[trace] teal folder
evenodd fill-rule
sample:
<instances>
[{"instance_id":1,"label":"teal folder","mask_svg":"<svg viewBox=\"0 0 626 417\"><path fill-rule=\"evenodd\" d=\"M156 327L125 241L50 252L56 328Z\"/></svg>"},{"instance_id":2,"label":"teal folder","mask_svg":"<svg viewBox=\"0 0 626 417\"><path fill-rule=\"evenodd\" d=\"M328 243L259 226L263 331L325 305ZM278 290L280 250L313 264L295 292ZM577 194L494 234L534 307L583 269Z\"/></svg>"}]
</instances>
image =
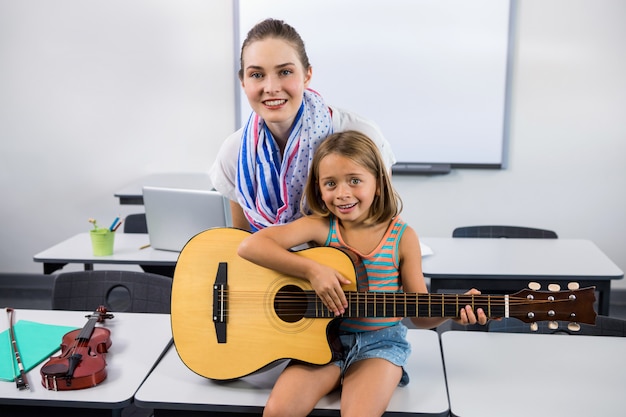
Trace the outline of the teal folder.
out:
<instances>
[{"instance_id":1,"label":"teal folder","mask_svg":"<svg viewBox=\"0 0 626 417\"><path fill-rule=\"evenodd\" d=\"M18 320L13 327L18 350L20 354L22 363L26 372L30 370L43 361L47 359L55 352L60 349L61 342L64 335L69 332L76 329L75 327L64 326L45 324L23 320ZM0 380L9 381L14 381L17 375L19 375L19 370L11 344L9 331L8 329L0 333Z\"/></svg>"}]
</instances>

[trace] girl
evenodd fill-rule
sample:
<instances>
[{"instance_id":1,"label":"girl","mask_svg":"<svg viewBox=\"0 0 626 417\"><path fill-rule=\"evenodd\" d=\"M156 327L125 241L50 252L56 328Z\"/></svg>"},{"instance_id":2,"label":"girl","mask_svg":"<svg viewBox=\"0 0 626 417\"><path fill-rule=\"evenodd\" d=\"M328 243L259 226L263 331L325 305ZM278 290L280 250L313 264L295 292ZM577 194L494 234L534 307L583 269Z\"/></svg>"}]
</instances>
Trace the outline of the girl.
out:
<instances>
[{"instance_id":1,"label":"girl","mask_svg":"<svg viewBox=\"0 0 626 417\"><path fill-rule=\"evenodd\" d=\"M268 19L251 28L242 46L240 60L239 80L253 111L245 126L227 138L222 146L210 171L211 183L220 193L231 200L233 226L246 230L258 230L272 224L285 223L300 217L300 202L309 169L309 163L317 146L331 133L351 129L360 131L371 137L381 150L386 166L390 169L395 160L389 145L375 125L354 114L327 105L319 94L308 88L312 78L312 71L302 39L294 28L279 20Z\"/></svg>"},{"instance_id":2,"label":"girl","mask_svg":"<svg viewBox=\"0 0 626 417\"><path fill-rule=\"evenodd\" d=\"M348 305L341 286L350 282L332 268L293 253L288 249L307 242L341 248L350 254L355 263L358 291L401 291L426 294L427 290L421 268L421 255L417 233L398 217L401 207L400 199L394 190L377 147L368 137L354 130L332 134L320 145L314 156L305 192L305 198L312 213L288 224L266 228L245 239L238 248L239 255L255 263L295 277L307 279L324 304L340 316ZM341 406L342 416L379 416L383 414L396 386L408 383L408 377L403 369L410 352L410 345L405 341L406 328L398 318L343 318L339 328L345 359L323 366L298 363L291 363L279 377L265 407L264 416L307 416L322 397L342 384ZM487 323L484 311L467 306L460 311L460 322L464 324ZM414 325L423 328L433 328L446 320L437 318L412 318ZM469 294L481 294L473 289Z\"/></svg>"}]
</instances>

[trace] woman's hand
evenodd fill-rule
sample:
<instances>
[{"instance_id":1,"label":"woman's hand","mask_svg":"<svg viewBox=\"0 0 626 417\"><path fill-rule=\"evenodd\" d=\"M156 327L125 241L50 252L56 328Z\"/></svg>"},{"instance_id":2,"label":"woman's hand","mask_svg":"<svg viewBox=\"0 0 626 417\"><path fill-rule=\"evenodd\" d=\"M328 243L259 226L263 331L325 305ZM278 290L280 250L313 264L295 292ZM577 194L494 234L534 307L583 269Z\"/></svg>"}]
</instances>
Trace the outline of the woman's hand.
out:
<instances>
[{"instance_id":1,"label":"woman's hand","mask_svg":"<svg viewBox=\"0 0 626 417\"><path fill-rule=\"evenodd\" d=\"M460 318L454 320L464 325L473 324L477 324L484 325L488 322L488 318L482 308L478 308L475 312L470 305L466 305L465 307L460 310ZM465 293L465 295L479 295L482 293L478 290L473 288L471 290Z\"/></svg>"},{"instance_id":2,"label":"woman's hand","mask_svg":"<svg viewBox=\"0 0 626 417\"><path fill-rule=\"evenodd\" d=\"M332 268L321 264L317 264L318 266L306 276L317 295L328 309L333 312L336 317L343 314L348 306L348 304L342 285L350 284L350 281L344 277L338 272Z\"/></svg>"}]
</instances>

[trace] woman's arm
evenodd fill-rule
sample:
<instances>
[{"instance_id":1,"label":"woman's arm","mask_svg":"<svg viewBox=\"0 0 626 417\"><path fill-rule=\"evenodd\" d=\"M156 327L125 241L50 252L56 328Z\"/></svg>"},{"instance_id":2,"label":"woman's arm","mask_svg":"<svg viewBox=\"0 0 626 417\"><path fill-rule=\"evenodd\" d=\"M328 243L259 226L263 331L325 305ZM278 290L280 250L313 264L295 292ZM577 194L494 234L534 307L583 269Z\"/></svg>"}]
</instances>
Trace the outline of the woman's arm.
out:
<instances>
[{"instance_id":1,"label":"woman's arm","mask_svg":"<svg viewBox=\"0 0 626 417\"><path fill-rule=\"evenodd\" d=\"M248 231L252 230L251 229L250 224L245 216L242 208L237 202L230 200L230 205L231 215L233 227Z\"/></svg>"}]
</instances>

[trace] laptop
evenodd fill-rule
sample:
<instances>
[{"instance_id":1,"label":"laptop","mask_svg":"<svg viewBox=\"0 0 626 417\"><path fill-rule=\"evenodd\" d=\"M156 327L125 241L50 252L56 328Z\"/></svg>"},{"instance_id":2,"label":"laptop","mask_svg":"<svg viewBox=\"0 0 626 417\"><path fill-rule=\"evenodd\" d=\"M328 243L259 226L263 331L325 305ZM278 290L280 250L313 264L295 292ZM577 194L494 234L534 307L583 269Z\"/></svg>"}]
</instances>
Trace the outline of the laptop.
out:
<instances>
[{"instance_id":1,"label":"laptop","mask_svg":"<svg viewBox=\"0 0 626 417\"><path fill-rule=\"evenodd\" d=\"M229 201L216 191L210 190L198 190L162 187L143 186L143 197L150 245L153 249L171 251L180 251L193 236L210 228L232 226Z\"/></svg>"}]
</instances>

